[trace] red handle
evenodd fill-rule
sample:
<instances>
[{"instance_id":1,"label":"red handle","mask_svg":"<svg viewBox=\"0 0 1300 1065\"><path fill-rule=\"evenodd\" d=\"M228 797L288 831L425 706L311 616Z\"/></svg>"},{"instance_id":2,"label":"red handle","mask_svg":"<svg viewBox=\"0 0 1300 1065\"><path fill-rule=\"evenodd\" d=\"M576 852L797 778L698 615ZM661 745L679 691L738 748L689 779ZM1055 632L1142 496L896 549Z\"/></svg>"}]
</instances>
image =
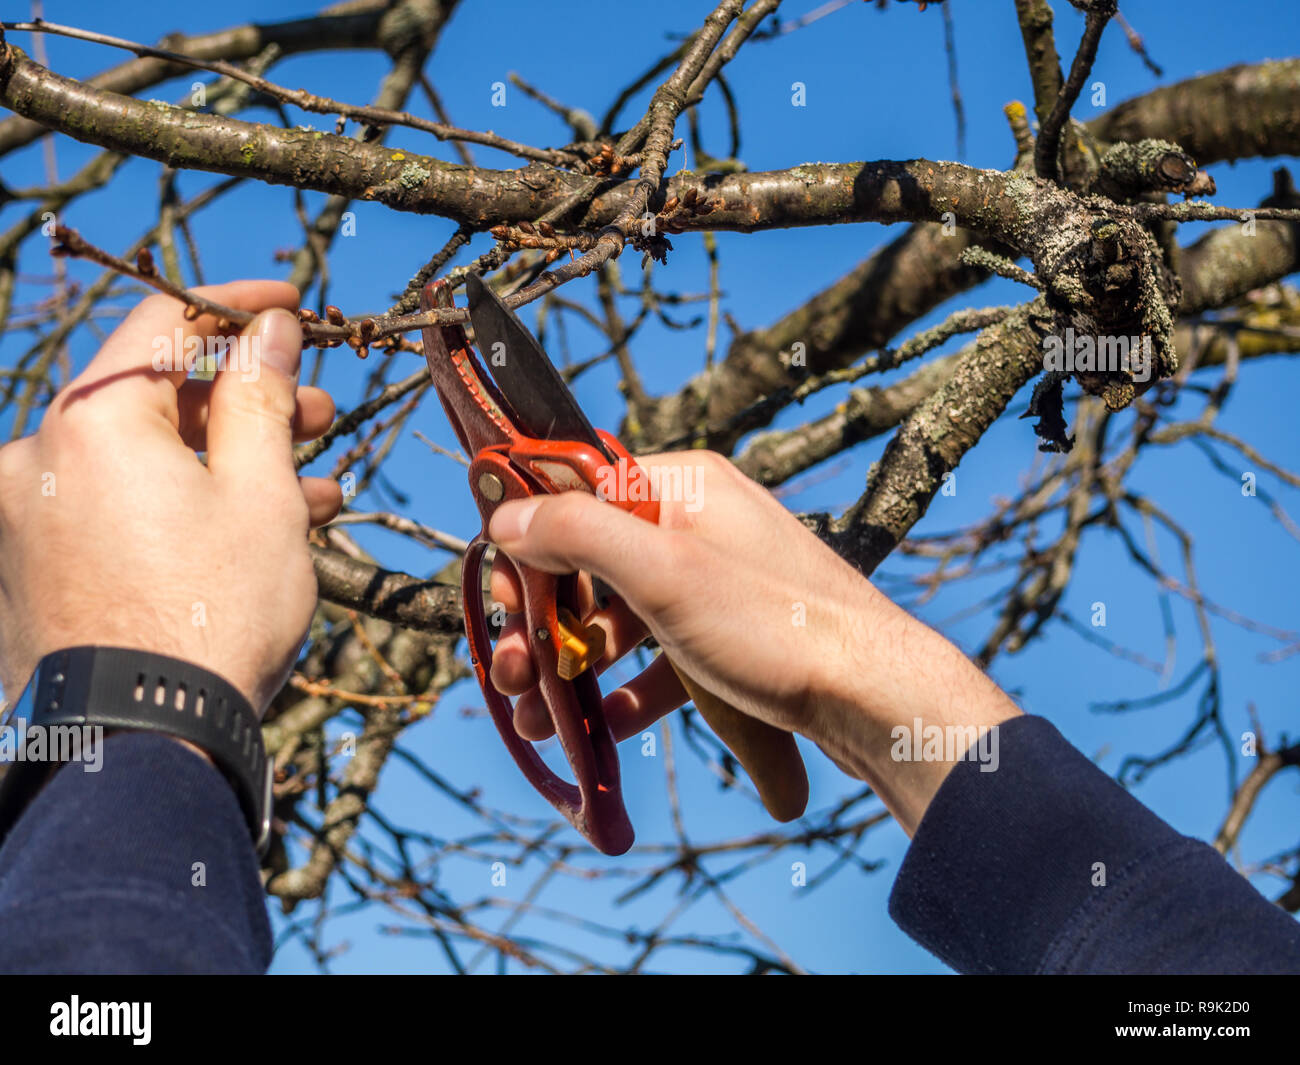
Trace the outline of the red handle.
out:
<instances>
[{"instance_id":1,"label":"red handle","mask_svg":"<svg viewBox=\"0 0 1300 1065\"><path fill-rule=\"evenodd\" d=\"M560 679L559 660L562 637L557 610L563 608L580 620L576 573L559 577L511 562L520 578L530 651L538 673L540 693L577 784L559 778L514 728L512 702L492 685L490 675L493 653L482 591L483 558L489 542L482 533L469 546L462 567L463 608L472 663L494 723L512 757L535 789L599 850L612 856L627 852L635 836L622 799L616 745L603 714L601 693L593 668L586 668L571 680ZM639 468L614 437L602 432L600 437L618 461L613 468L594 446L571 441L536 440L516 433L510 443L479 449L469 469L469 480L485 529L499 504L544 493L584 488L645 519L656 522L658 507L645 485L629 472Z\"/></svg>"},{"instance_id":2,"label":"red handle","mask_svg":"<svg viewBox=\"0 0 1300 1065\"><path fill-rule=\"evenodd\" d=\"M623 855L633 843L634 833L623 803L616 746L602 711L602 696L591 668L570 681L560 680L557 670L559 638L556 605L576 609L576 575L560 577L515 564L524 595L524 612L541 693L565 755L578 783L565 782L544 763L532 744L519 736L514 727L512 703L490 683L493 652L482 593L482 565L488 542L480 535L470 543L463 564L462 591L471 661L494 722L508 750L531 784L586 838L604 854Z\"/></svg>"}]
</instances>

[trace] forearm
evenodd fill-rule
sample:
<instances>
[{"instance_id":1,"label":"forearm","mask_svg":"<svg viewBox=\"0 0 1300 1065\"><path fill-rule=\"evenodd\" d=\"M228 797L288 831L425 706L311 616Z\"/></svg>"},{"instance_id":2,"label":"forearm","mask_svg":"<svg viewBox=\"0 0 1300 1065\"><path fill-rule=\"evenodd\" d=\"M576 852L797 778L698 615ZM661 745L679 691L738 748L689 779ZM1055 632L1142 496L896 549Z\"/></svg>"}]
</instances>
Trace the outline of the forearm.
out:
<instances>
[{"instance_id":1,"label":"forearm","mask_svg":"<svg viewBox=\"0 0 1300 1065\"><path fill-rule=\"evenodd\" d=\"M827 671L808 735L845 769L869 783L913 840L891 897L891 915L909 935L961 972L1292 972L1300 970L1300 924L1269 903L1204 843L1177 833L1080 754L1045 719L1024 716L1006 695L953 645L871 588L858 598L851 630L861 635Z\"/></svg>"},{"instance_id":2,"label":"forearm","mask_svg":"<svg viewBox=\"0 0 1300 1065\"><path fill-rule=\"evenodd\" d=\"M954 645L865 582L851 607L854 615L847 629L858 637L825 670L825 687L816 693L808 736L849 773L869 783L909 836L914 834L928 806L954 766L988 729L1021 714L1013 702ZM974 756L991 747L986 739Z\"/></svg>"}]
</instances>

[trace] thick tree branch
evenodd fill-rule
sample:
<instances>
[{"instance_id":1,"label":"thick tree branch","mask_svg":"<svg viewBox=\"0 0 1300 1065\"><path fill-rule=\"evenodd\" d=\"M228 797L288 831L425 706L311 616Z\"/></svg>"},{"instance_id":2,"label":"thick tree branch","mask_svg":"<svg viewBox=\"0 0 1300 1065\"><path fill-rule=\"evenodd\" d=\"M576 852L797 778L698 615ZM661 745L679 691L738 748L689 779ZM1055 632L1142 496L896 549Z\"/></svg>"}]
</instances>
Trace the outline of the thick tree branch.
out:
<instances>
[{"instance_id":1,"label":"thick tree branch","mask_svg":"<svg viewBox=\"0 0 1300 1065\"><path fill-rule=\"evenodd\" d=\"M387 13L391 0L353 0L328 7L318 16L273 23L240 25L207 34L168 36L162 43L169 51L182 52L197 59L239 61L251 59L273 44L285 56L312 50L372 48L386 41L390 20ZM85 80L92 88L129 96L186 72L185 66L154 58L140 58L119 65ZM0 122L0 156L26 145L47 131L43 124L18 115Z\"/></svg>"},{"instance_id":2,"label":"thick tree branch","mask_svg":"<svg viewBox=\"0 0 1300 1065\"><path fill-rule=\"evenodd\" d=\"M948 379L972 345L928 362L908 376L890 385L851 389L831 413L795 428L755 435L733 461L741 471L768 487L776 487L863 442L893 430ZM1229 336L1234 341L1237 359L1245 360L1300 351L1300 336L1250 325L1203 328L1199 335L1194 325L1180 322L1175 329L1175 343L1181 358L1195 355L1195 369L1200 370L1224 365L1230 358Z\"/></svg>"},{"instance_id":3,"label":"thick tree branch","mask_svg":"<svg viewBox=\"0 0 1300 1065\"><path fill-rule=\"evenodd\" d=\"M1259 286L1272 282L1300 269L1300 223L1248 219L1244 224L1224 226L1212 230L1177 255L1177 268L1183 286L1179 312L1185 315L1223 306ZM1284 167L1274 171L1274 190L1263 202L1262 207L1300 208L1300 196L1293 186L1289 172Z\"/></svg>"},{"instance_id":4,"label":"thick tree branch","mask_svg":"<svg viewBox=\"0 0 1300 1065\"><path fill-rule=\"evenodd\" d=\"M313 130L285 129L100 92L43 68L10 43L0 55L0 104L85 142L166 163L174 168L204 170L379 202L398 210L434 214L482 227L543 216L585 185L587 178L538 165L502 171L464 166ZM674 214L679 229L752 230L852 222L940 221L947 213L959 224L996 239L1026 238L1028 178L954 163L914 160L832 164L807 164L782 171L701 176L688 173L666 184L665 196L684 199L690 190L713 205L709 214ZM645 200L646 185L624 181L593 199L579 224L589 229L614 224Z\"/></svg>"},{"instance_id":5,"label":"thick tree branch","mask_svg":"<svg viewBox=\"0 0 1300 1065\"><path fill-rule=\"evenodd\" d=\"M798 384L799 375L782 356L803 343L810 373L848 366L865 351L885 345L912 321L987 277L986 272L963 265L958 258L973 239L966 230L949 231L921 222L856 266L853 271L771 326L739 335L724 359L708 373L691 378L679 391L650 401L639 420L624 425L625 434L649 451L687 428L702 431L708 445L728 452L739 435L714 432L764 397ZM1188 148L1202 167L1225 158L1300 153L1300 59L1256 64L1193 78L1131 100L1087 125L1101 144L1121 140L1166 139ZM1221 305L1259 283L1285 275L1289 241L1277 246L1282 223L1259 223L1260 243L1254 246L1218 231L1204 239L1206 256L1196 246L1185 250L1183 311ZM866 410L887 411L892 405L873 398L875 390L855 390L846 406L854 416L843 419L840 428L852 437L860 420L868 429L875 419ZM1034 67L1043 92L1061 82L1054 45L1050 57ZM1048 28L1032 22L1035 54L1046 55ZM821 446L829 449L839 429L828 427ZM1040 0L1017 0L1032 11ZM1008 248L985 244L993 252L1006 255ZM1213 273L1227 264L1230 268L1225 278ZM758 419L743 426L750 430L765 424ZM1253 132L1243 138L1239 132L1248 126Z\"/></svg>"},{"instance_id":6,"label":"thick tree branch","mask_svg":"<svg viewBox=\"0 0 1300 1065\"><path fill-rule=\"evenodd\" d=\"M1300 58L1240 65L1166 86L1120 104L1088 124L1087 128L1100 141L1108 143L1154 138L1175 142L1202 166L1223 160L1300 154Z\"/></svg>"},{"instance_id":7,"label":"thick tree branch","mask_svg":"<svg viewBox=\"0 0 1300 1065\"><path fill-rule=\"evenodd\" d=\"M310 549L316 573L320 598L405 628L451 636L461 632L463 621L459 588L420 580L405 574L384 570L336 551L311 545Z\"/></svg>"},{"instance_id":8,"label":"thick tree branch","mask_svg":"<svg viewBox=\"0 0 1300 1065\"><path fill-rule=\"evenodd\" d=\"M637 232L651 200L662 186L677 118L686 105L687 97L724 31L742 10L742 0L723 0L706 20L685 51L676 70L657 90L643 119L620 139L613 152L621 157L644 145L638 181L617 191L623 192L616 216L605 224L594 247L578 258L553 271L546 271L520 295L519 303L535 299L565 282L587 275L619 255L630 234ZM545 221L561 221L596 189L592 182L587 182L560 203L546 208ZM652 233L648 239L632 240L656 258L666 258L667 245L660 233Z\"/></svg>"},{"instance_id":9,"label":"thick tree branch","mask_svg":"<svg viewBox=\"0 0 1300 1065\"><path fill-rule=\"evenodd\" d=\"M797 385L803 373L818 374L849 366L862 352L885 346L900 330L950 298L985 279L988 273L962 263L960 254L973 240L967 231L924 222L911 227L863 261L849 273L769 327L740 334L732 341L725 358L711 369L692 378L679 391L648 401L639 420L630 420L623 426L626 437L642 449L653 450L685 430L701 430L707 445L728 452L742 432L765 425L768 419L755 416L736 424L736 417L766 396ZM790 356L799 350L807 366L793 366Z\"/></svg>"},{"instance_id":10,"label":"thick tree branch","mask_svg":"<svg viewBox=\"0 0 1300 1065\"><path fill-rule=\"evenodd\" d=\"M1014 312L1003 322L986 329L975 343L961 353L951 375L907 418L869 475L865 493L843 516L831 523L829 541L836 551L868 575L899 543L922 516L947 475L1003 411L1014 394L1043 369L1042 339L1052 316L1041 297Z\"/></svg>"},{"instance_id":11,"label":"thick tree branch","mask_svg":"<svg viewBox=\"0 0 1300 1065\"><path fill-rule=\"evenodd\" d=\"M902 380L891 385L852 389L832 413L795 429L774 431L756 436L735 460L735 464L749 476L769 487L774 487L863 441L892 430L951 376L960 353L952 353L928 362Z\"/></svg>"}]
</instances>

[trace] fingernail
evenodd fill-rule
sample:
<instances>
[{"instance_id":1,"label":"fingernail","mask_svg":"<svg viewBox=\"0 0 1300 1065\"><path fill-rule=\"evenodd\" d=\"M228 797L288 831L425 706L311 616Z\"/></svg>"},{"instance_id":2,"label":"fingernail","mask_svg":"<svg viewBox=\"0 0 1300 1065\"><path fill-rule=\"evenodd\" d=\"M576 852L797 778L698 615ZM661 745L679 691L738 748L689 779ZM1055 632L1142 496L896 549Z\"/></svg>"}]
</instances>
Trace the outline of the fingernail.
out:
<instances>
[{"instance_id":1,"label":"fingernail","mask_svg":"<svg viewBox=\"0 0 1300 1065\"><path fill-rule=\"evenodd\" d=\"M544 497L533 497L525 500L507 502L496 510L489 523L489 535L491 540L499 545L519 541L525 536L538 508L544 501Z\"/></svg>"},{"instance_id":2,"label":"fingernail","mask_svg":"<svg viewBox=\"0 0 1300 1065\"><path fill-rule=\"evenodd\" d=\"M286 310L278 308L262 312L256 320L256 335L261 362L292 378L296 378L300 367L302 348L302 334L301 327L296 317Z\"/></svg>"}]
</instances>

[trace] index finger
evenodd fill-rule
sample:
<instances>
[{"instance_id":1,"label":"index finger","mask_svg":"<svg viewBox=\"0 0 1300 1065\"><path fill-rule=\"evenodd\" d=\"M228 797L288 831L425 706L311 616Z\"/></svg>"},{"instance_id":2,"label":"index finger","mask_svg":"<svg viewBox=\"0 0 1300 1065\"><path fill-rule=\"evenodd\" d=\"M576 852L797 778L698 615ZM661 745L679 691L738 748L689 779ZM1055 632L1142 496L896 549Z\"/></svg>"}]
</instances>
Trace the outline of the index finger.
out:
<instances>
[{"instance_id":1,"label":"index finger","mask_svg":"<svg viewBox=\"0 0 1300 1065\"><path fill-rule=\"evenodd\" d=\"M70 384L70 393L85 392L119 378L136 382L142 396L154 398L176 424L177 406L175 394L185 380L197 354L207 350L206 338L217 335L215 318L205 314L192 321L185 319L185 304L161 292L142 301L112 333L82 373ZM192 292L221 305L255 314L278 306L296 312L301 297L296 287L286 282L271 280L245 280L195 288ZM233 322L229 335L238 335L241 327Z\"/></svg>"}]
</instances>

